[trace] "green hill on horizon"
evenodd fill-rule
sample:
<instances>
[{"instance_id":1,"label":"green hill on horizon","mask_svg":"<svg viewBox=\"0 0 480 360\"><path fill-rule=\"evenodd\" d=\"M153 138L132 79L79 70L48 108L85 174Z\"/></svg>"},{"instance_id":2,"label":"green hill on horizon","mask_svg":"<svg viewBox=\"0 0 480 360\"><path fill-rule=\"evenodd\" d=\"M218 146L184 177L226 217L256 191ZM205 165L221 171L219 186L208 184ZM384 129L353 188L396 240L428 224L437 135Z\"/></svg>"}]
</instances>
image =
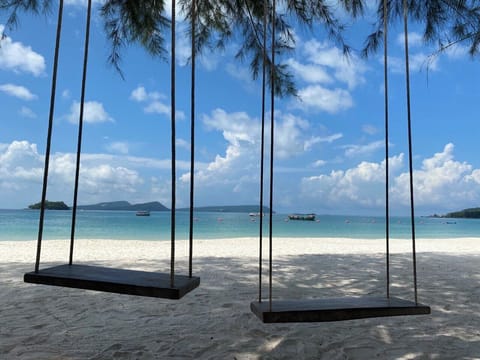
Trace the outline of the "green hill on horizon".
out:
<instances>
[{"instance_id":1,"label":"green hill on horizon","mask_svg":"<svg viewBox=\"0 0 480 360\"><path fill-rule=\"evenodd\" d=\"M144 203L132 204L127 201L115 201L113 202L105 202L89 205L79 205L77 208L81 210L107 210L112 211L116 210L125 211L166 211L170 210L158 201Z\"/></svg>"},{"instance_id":2,"label":"green hill on horizon","mask_svg":"<svg viewBox=\"0 0 480 360\"><path fill-rule=\"evenodd\" d=\"M45 209L50 210L69 210L70 208L62 201L50 201L46 200L45 203ZM28 206L29 209L38 210L41 208L41 202L37 202L39 203L32 204Z\"/></svg>"},{"instance_id":3,"label":"green hill on horizon","mask_svg":"<svg viewBox=\"0 0 480 360\"><path fill-rule=\"evenodd\" d=\"M78 205L76 209L83 210L94 210L117 211L169 211L170 209L157 201L144 203L132 204L127 201L113 201L111 202L103 202L95 204L82 205ZM243 213L259 213L259 205L228 205L226 206L209 206L195 207L195 212L213 212L236 213L234 212ZM69 210L70 208L62 201L54 202L46 201L46 209L59 210ZM29 209L40 209L41 204L40 202L35 204L29 205ZM263 206L263 213L268 213L270 209L266 206ZM188 211L190 208L178 208L177 211Z\"/></svg>"},{"instance_id":4,"label":"green hill on horizon","mask_svg":"<svg viewBox=\"0 0 480 360\"><path fill-rule=\"evenodd\" d=\"M476 207L478 208L470 208L459 211L448 213L442 217L453 218L480 218L480 207Z\"/></svg>"}]
</instances>

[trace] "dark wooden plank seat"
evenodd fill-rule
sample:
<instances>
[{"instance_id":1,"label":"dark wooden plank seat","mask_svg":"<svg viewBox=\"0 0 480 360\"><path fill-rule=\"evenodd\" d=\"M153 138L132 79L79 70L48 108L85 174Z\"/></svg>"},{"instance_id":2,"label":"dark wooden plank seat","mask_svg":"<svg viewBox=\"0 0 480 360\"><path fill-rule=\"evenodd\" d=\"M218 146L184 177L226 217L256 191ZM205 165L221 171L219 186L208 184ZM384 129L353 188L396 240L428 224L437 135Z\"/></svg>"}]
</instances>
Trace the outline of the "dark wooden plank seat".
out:
<instances>
[{"instance_id":1,"label":"dark wooden plank seat","mask_svg":"<svg viewBox=\"0 0 480 360\"><path fill-rule=\"evenodd\" d=\"M272 307L270 312L270 305L268 300L251 302L251 311L265 323L309 322L323 322L349 320L376 317L385 317L407 315L413 315L430 314L430 307L425 305L393 297L388 298L384 297L348 297L344 298L315 299L309 300L278 300L272 301Z\"/></svg>"},{"instance_id":2,"label":"dark wooden plank seat","mask_svg":"<svg viewBox=\"0 0 480 360\"><path fill-rule=\"evenodd\" d=\"M37 272L29 272L24 275L24 281L28 283L32 283L66 287L101 291L124 294L171 299L179 299L200 285L200 277L190 277L183 275L174 275L174 286L172 287L170 281L170 274L134 270L111 268L87 265L79 265L75 264L71 265L66 264L58 266L42 269Z\"/></svg>"}]
</instances>

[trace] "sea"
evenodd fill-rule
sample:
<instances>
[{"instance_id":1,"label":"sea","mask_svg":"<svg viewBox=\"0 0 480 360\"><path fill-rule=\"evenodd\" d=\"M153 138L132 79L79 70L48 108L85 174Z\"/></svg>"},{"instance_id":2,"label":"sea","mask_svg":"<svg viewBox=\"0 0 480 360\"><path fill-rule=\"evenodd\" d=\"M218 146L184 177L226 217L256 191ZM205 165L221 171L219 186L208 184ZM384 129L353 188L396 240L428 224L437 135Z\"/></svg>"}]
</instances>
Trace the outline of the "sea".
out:
<instances>
[{"instance_id":1,"label":"sea","mask_svg":"<svg viewBox=\"0 0 480 360\"><path fill-rule=\"evenodd\" d=\"M169 241L171 236L170 212L151 212L149 216L138 216L132 211L85 211L77 211L75 237L81 239L130 239L156 241ZM272 218L272 236L277 237L303 237L320 238L324 237L343 238L376 239L385 237L385 217L365 216L317 215L315 221L288 220L288 214L274 214ZM193 231L194 239L212 239L251 237L258 237L260 232L259 226L260 218L244 213L210 212L199 212L194 214ZM439 238L480 237L480 219L453 219L426 217L415 218L415 237L432 239ZM0 210L0 241L15 241L36 240L38 236L39 210ZM70 239L72 211L45 211L43 239ZM411 239L412 228L409 217L390 217L390 238ZM176 226L175 235L176 239L189 239L189 211L178 211L176 215ZM269 219L268 214L263 217L263 234L268 237Z\"/></svg>"}]
</instances>

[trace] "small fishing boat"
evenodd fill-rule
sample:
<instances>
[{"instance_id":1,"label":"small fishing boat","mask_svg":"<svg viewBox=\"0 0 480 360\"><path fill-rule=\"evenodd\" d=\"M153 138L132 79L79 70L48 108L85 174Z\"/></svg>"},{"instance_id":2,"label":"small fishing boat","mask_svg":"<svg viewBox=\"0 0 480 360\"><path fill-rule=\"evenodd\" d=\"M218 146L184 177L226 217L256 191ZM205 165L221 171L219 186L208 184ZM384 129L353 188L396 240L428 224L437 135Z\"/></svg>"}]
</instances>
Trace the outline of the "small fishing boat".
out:
<instances>
[{"instance_id":1,"label":"small fishing boat","mask_svg":"<svg viewBox=\"0 0 480 360\"><path fill-rule=\"evenodd\" d=\"M264 216L266 215L264 213L256 212L253 212L249 213L250 218L251 217L255 217Z\"/></svg>"},{"instance_id":2,"label":"small fishing boat","mask_svg":"<svg viewBox=\"0 0 480 360\"><path fill-rule=\"evenodd\" d=\"M137 211L136 214L136 216L150 216L150 211Z\"/></svg>"},{"instance_id":3,"label":"small fishing boat","mask_svg":"<svg viewBox=\"0 0 480 360\"><path fill-rule=\"evenodd\" d=\"M314 221L315 219L315 214L291 214L287 216L289 220L297 220L310 221Z\"/></svg>"}]
</instances>

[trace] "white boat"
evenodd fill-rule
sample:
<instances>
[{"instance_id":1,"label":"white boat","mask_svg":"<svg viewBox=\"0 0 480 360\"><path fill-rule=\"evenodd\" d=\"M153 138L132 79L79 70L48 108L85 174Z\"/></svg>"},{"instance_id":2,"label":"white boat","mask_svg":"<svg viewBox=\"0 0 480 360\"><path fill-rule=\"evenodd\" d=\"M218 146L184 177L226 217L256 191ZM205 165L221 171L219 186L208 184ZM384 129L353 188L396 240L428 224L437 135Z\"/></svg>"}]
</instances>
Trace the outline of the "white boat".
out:
<instances>
[{"instance_id":1,"label":"white boat","mask_svg":"<svg viewBox=\"0 0 480 360\"><path fill-rule=\"evenodd\" d=\"M253 212L249 213L249 216L252 217L265 216L265 214L264 213L256 212Z\"/></svg>"}]
</instances>

